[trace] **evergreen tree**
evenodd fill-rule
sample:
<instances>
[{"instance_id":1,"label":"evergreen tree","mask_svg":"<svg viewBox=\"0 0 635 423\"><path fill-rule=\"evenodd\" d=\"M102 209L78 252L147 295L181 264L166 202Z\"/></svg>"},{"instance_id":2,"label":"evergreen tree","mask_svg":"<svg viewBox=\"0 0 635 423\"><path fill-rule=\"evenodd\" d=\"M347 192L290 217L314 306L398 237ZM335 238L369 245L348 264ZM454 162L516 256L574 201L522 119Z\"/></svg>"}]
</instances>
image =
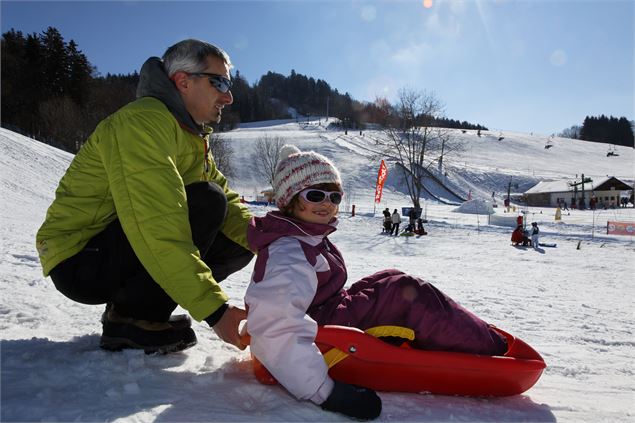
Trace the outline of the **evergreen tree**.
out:
<instances>
[{"instance_id":1,"label":"evergreen tree","mask_svg":"<svg viewBox=\"0 0 635 423\"><path fill-rule=\"evenodd\" d=\"M254 113L255 111L252 103L253 98L250 94L250 88L246 79L237 70L235 75L232 79L233 82L232 93L234 99L234 103L230 106L230 110L236 112L240 121L245 122L253 121L255 117Z\"/></svg>"},{"instance_id":2,"label":"evergreen tree","mask_svg":"<svg viewBox=\"0 0 635 423\"><path fill-rule=\"evenodd\" d=\"M12 29L2 35L1 87L2 99L0 114L2 125L74 152L78 149L99 122L118 109L136 98L136 88L139 78L138 73L100 76L73 39L66 43L57 28L49 27L43 33L25 35ZM226 110L220 130L232 128L239 122L288 118L290 107L305 115L324 115L328 112L329 116L339 118L348 129L361 128L367 122L387 125L392 118L393 107L384 99L373 103L362 103L353 99L349 93L342 94L322 80L300 74L293 70L288 76L269 71L251 86L238 70L235 75L232 91L234 103ZM438 126L487 129L481 126L453 120L439 119L434 122Z\"/></svg>"},{"instance_id":3,"label":"evergreen tree","mask_svg":"<svg viewBox=\"0 0 635 423\"><path fill-rule=\"evenodd\" d=\"M82 106L87 102L88 96L89 84L93 69L85 55L79 50L77 45L74 40L71 40L66 48L66 55L68 59L67 80L67 86L66 91L72 100L77 104Z\"/></svg>"},{"instance_id":4,"label":"evergreen tree","mask_svg":"<svg viewBox=\"0 0 635 423\"><path fill-rule=\"evenodd\" d=\"M28 106L26 103L28 99L22 90L24 81L21 71L25 69L26 57L26 41L21 31L17 31L12 30L4 34L1 43L1 79L0 83L2 92L2 106L1 115L3 127L7 124L19 126L24 126L21 117Z\"/></svg>"},{"instance_id":5,"label":"evergreen tree","mask_svg":"<svg viewBox=\"0 0 635 423\"><path fill-rule=\"evenodd\" d=\"M598 117L586 116L580 132L580 139L585 140L634 147L633 129L626 117L617 118L612 116L608 117L604 115Z\"/></svg>"},{"instance_id":6,"label":"evergreen tree","mask_svg":"<svg viewBox=\"0 0 635 423\"><path fill-rule=\"evenodd\" d=\"M43 34L41 38L41 42L43 49L43 65L42 69L43 73L41 79L47 81L42 91L42 95L45 100L51 97L61 97L66 93L68 86L68 76L69 62L65 43L59 31L53 27L49 27Z\"/></svg>"}]
</instances>

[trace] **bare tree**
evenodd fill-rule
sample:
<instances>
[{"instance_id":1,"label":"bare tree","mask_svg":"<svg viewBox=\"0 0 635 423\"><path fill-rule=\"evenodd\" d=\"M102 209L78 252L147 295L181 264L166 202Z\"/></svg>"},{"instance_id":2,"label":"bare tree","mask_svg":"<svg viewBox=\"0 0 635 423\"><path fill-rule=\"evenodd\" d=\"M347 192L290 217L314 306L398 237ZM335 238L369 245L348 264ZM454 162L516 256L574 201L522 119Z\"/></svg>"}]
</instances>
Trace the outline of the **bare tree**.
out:
<instances>
[{"instance_id":1,"label":"bare tree","mask_svg":"<svg viewBox=\"0 0 635 423\"><path fill-rule=\"evenodd\" d=\"M424 186L424 181L435 163L441 168L444 157L462 150L462 144L451 136L449 129L434 127L435 119L443 117L444 106L437 98L434 93L426 91L420 92L403 87L398 93L398 99L394 111L395 115L385 130L386 136L376 141L380 154L396 162L405 182L414 207L420 208L420 199Z\"/></svg>"},{"instance_id":2,"label":"bare tree","mask_svg":"<svg viewBox=\"0 0 635 423\"><path fill-rule=\"evenodd\" d=\"M255 150L251 157L256 173L271 186L273 185L273 181L275 174L276 168L278 164L280 151L284 145L284 140L279 136L271 137L267 135L263 135L256 140Z\"/></svg>"},{"instance_id":3,"label":"bare tree","mask_svg":"<svg viewBox=\"0 0 635 423\"><path fill-rule=\"evenodd\" d=\"M219 135L213 133L209 138L209 143L211 152L217 167L226 178L231 178L235 176L234 169L232 165L232 161L234 153L230 143L226 139Z\"/></svg>"},{"instance_id":4,"label":"bare tree","mask_svg":"<svg viewBox=\"0 0 635 423\"><path fill-rule=\"evenodd\" d=\"M577 125L574 125L569 128L565 129L560 133L557 135L560 137L574 139L580 139L581 130L581 126Z\"/></svg>"}]
</instances>

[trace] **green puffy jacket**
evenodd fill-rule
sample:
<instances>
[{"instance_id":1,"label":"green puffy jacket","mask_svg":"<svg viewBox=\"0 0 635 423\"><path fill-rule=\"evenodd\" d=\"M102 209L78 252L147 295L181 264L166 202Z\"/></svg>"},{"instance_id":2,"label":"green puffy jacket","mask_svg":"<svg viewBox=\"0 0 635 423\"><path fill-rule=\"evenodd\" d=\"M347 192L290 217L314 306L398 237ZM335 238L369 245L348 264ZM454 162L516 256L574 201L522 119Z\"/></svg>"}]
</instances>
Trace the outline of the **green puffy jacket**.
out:
<instances>
[{"instance_id":1,"label":"green puffy jacket","mask_svg":"<svg viewBox=\"0 0 635 423\"><path fill-rule=\"evenodd\" d=\"M162 101L151 97L143 97L124 107L100 123L75 157L59 184L54 202L49 209L44 223L37 233L37 247L45 276L58 264L81 251L92 237L104 230L109 223L118 218L136 255L154 280L181 306L199 321L207 317L227 301L227 297L215 280L192 240L185 186L198 181L213 181L225 191L228 201L228 214L221 231L229 238L247 249L246 230L251 213L240 203L238 194L228 189L226 179L217 169L207 146L207 136L199 136L181 126Z\"/></svg>"}]
</instances>

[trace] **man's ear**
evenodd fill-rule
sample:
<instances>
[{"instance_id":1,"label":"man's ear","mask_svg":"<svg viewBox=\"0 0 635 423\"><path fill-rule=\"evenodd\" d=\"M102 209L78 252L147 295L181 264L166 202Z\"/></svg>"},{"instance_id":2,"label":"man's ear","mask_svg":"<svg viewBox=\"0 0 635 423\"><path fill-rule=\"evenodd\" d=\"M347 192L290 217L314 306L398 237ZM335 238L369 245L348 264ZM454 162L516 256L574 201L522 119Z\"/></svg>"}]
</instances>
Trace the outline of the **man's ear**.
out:
<instances>
[{"instance_id":1,"label":"man's ear","mask_svg":"<svg viewBox=\"0 0 635 423\"><path fill-rule=\"evenodd\" d=\"M175 86L179 92L183 93L184 92L189 88L191 82L186 72L179 71L179 72L174 73L170 79L174 82Z\"/></svg>"}]
</instances>

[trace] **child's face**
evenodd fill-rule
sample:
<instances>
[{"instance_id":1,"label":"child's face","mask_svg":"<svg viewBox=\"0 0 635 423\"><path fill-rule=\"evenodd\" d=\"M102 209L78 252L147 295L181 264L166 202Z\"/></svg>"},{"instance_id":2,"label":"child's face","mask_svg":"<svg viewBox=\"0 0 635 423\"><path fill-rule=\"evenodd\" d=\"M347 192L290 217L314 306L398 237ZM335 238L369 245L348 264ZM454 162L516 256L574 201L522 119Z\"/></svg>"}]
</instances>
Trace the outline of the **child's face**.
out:
<instances>
[{"instance_id":1,"label":"child's face","mask_svg":"<svg viewBox=\"0 0 635 423\"><path fill-rule=\"evenodd\" d=\"M318 203L307 201L299 194L298 199L293 208L293 216L298 219L306 222L313 223L325 224L329 223L338 212L339 206L332 203L328 197L328 196L322 201Z\"/></svg>"}]
</instances>

